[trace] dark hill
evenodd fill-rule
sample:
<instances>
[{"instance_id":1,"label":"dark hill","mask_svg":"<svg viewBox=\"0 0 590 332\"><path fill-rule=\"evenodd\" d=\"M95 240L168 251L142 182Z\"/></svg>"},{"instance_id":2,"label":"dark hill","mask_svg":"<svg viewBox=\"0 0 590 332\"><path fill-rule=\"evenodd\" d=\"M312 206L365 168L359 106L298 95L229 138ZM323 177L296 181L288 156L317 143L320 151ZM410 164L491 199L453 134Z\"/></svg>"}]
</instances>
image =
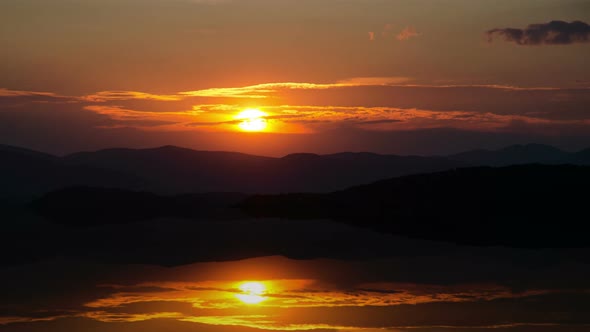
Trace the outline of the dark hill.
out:
<instances>
[{"instance_id":1,"label":"dark hill","mask_svg":"<svg viewBox=\"0 0 590 332\"><path fill-rule=\"evenodd\" d=\"M72 187L49 193L40 198L33 201L31 205L34 211L56 223L77 227L83 227L106 224L124 224L164 217L190 218L194 219L205 218L235 218L243 216L239 209L231 208L248 196L244 194L234 193L222 193L190 194L170 196L163 196L151 193L117 189L82 187Z\"/></svg>"},{"instance_id":2,"label":"dark hill","mask_svg":"<svg viewBox=\"0 0 590 332\"><path fill-rule=\"evenodd\" d=\"M73 185L107 186L132 188L142 186L141 180L135 176L114 170L103 169L87 165L72 165L64 163L61 158L29 150L2 146L0 150L0 197L25 197L42 193Z\"/></svg>"},{"instance_id":3,"label":"dark hill","mask_svg":"<svg viewBox=\"0 0 590 332\"><path fill-rule=\"evenodd\" d=\"M72 165L83 165L116 170L122 172L129 172L149 181L149 185L144 190L168 194L195 192L236 192L259 193L301 192L327 192L395 176L448 169L466 165L462 162L440 157L408 157L362 153L346 153L330 155L294 154L279 158L264 157L230 152L198 151L169 146L152 149L114 149L73 154L64 158L66 162Z\"/></svg>"},{"instance_id":4,"label":"dark hill","mask_svg":"<svg viewBox=\"0 0 590 332\"><path fill-rule=\"evenodd\" d=\"M569 162L570 153L566 152L550 146L538 144L528 144L526 145L514 145L498 150L477 150L465 152L449 156L451 159L465 162L473 165L490 166L505 166L518 164L539 163L565 163Z\"/></svg>"},{"instance_id":5,"label":"dark hill","mask_svg":"<svg viewBox=\"0 0 590 332\"><path fill-rule=\"evenodd\" d=\"M590 148L583 150L573 154L568 158L568 162L575 164L586 165L590 165Z\"/></svg>"},{"instance_id":6,"label":"dark hill","mask_svg":"<svg viewBox=\"0 0 590 332\"><path fill-rule=\"evenodd\" d=\"M78 165L85 165L133 173L149 182L144 190L170 194L178 193L220 191L235 191L256 192L259 186L263 186L268 180L263 175L271 176L268 164L274 160L273 158L254 156L239 153L227 152L198 151L170 146L151 149L113 149L73 154L64 158L69 164Z\"/></svg>"},{"instance_id":7,"label":"dark hill","mask_svg":"<svg viewBox=\"0 0 590 332\"><path fill-rule=\"evenodd\" d=\"M478 245L505 245L523 247L573 247L590 245L586 231L589 220L587 209L587 189L590 185L590 167L574 166L523 165L498 168L482 167L458 169L437 173L406 176L378 182L328 194L255 195L241 204L242 208L252 215L262 217L315 218L328 218L391 233L428 239Z\"/></svg>"},{"instance_id":8,"label":"dark hill","mask_svg":"<svg viewBox=\"0 0 590 332\"><path fill-rule=\"evenodd\" d=\"M24 148L6 145L0 144L0 154L9 153L27 156L34 158L48 160L54 160L58 159L58 157L48 154Z\"/></svg>"},{"instance_id":9,"label":"dark hill","mask_svg":"<svg viewBox=\"0 0 590 332\"><path fill-rule=\"evenodd\" d=\"M575 153L569 153L544 145L529 144L522 146L514 146L496 151L474 151L447 157L428 157L385 155L364 152L356 153L348 152L324 155L302 153L288 155L282 158L264 157L232 152L199 151L171 146L148 149L110 149L93 152L85 152L59 157L16 147L0 146L0 184L0 197L17 196L37 196L47 192L72 186L112 187L127 190L145 191L168 195L187 193L234 192L269 194L293 192L329 192L389 178L413 174L427 173L471 166L519 164L531 162L553 164L590 164L590 149Z\"/></svg>"}]
</instances>

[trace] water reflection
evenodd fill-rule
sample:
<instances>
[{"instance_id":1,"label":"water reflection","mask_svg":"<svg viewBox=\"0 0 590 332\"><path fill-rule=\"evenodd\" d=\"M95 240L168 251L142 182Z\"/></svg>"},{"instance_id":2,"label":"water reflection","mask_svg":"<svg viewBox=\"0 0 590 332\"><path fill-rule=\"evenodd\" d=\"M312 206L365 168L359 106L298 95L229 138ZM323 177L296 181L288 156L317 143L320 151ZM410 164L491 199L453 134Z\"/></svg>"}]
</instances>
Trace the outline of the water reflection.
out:
<instances>
[{"instance_id":1,"label":"water reflection","mask_svg":"<svg viewBox=\"0 0 590 332\"><path fill-rule=\"evenodd\" d=\"M260 330L399 331L450 332L454 331L471 332L486 330L518 332L536 332L587 331L590 323L590 268L586 249L556 250L536 250L464 247L448 244L405 239L324 221L292 221L270 220L240 221L235 223L171 221L162 220L135 226L110 226L81 230L48 229L43 232L47 242L47 258L33 262L0 267L0 331L17 332L53 331L156 332L171 330L178 332L201 330L242 332ZM80 241L73 246L82 251L67 251L69 237ZM142 240L128 241L132 234Z\"/></svg>"},{"instance_id":2,"label":"water reflection","mask_svg":"<svg viewBox=\"0 0 590 332\"><path fill-rule=\"evenodd\" d=\"M25 300L25 294L11 294L4 286L2 307L16 315L4 315L2 323L27 323L46 321L65 322L69 319L85 319L83 325L93 321L112 324L155 321L163 319L188 323L276 330L332 329L336 330L395 329L406 328L419 329L448 327L515 328L546 326L560 327L565 319L581 326L588 323L587 309L590 302L590 294L582 281L577 287L573 274L563 276L574 283L556 285L543 280L559 267L546 267L541 270L546 274L535 277L523 276L517 271L508 271L511 281L493 281L476 278L468 282L462 281L458 273L455 282L446 281L427 283L405 281L403 270L411 266L392 259L359 261L317 260L296 261L277 256L220 263L200 263L171 268L136 265L95 265L81 262L61 261L15 268L8 272L14 276L33 272L38 283L28 285L32 292L38 292L36 301ZM587 266L571 264L561 272L577 273L579 278L589 277ZM531 282L529 287L516 287L519 278ZM42 278L56 273L62 274L61 283L52 278ZM10 332L20 324L11 324L3 326ZM559 309L569 313L565 318L555 314Z\"/></svg>"}]
</instances>

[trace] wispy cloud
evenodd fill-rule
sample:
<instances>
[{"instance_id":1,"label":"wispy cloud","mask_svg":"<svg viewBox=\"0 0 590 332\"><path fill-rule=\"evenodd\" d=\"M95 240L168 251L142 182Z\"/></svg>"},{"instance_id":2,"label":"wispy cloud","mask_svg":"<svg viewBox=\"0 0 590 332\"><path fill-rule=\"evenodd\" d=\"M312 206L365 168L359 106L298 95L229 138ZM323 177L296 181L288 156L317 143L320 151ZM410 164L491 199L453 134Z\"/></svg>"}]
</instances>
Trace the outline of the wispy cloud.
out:
<instances>
[{"instance_id":1,"label":"wispy cloud","mask_svg":"<svg viewBox=\"0 0 590 332\"><path fill-rule=\"evenodd\" d=\"M524 87L497 84L475 85L448 84L444 85L415 84L411 77L358 77L345 79L331 83L280 82L238 87L204 89L164 95L134 91L105 91L79 97L32 91L0 90L0 110L6 114L35 111L50 117L52 112L67 116L93 113L100 116L93 124L94 128L133 128L154 131L236 131L239 123L235 116L246 107L258 107L268 114L264 118L268 123L267 132L284 133L315 133L331 129L356 128L371 130L410 130L430 128L451 128L469 130L498 130L512 127L515 123L540 126L589 126L590 114L584 106L590 99L590 88ZM223 98L221 103L212 103L211 97Z\"/></svg>"},{"instance_id":2,"label":"wispy cloud","mask_svg":"<svg viewBox=\"0 0 590 332\"><path fill-rule=\"evenodd\" d=\"M341 85L348 86L372 86L389 85L400 84L412 81L412 78L408 77L394 76L392 77L360 77L350 78L338 81L337 83Z\"/></svg>"},{"instance_id":3,"label":"wispy cloud","mask_svg":"<svg viewBox=\"0 0 590 332\"><path fill-rule=\"evenodd\" d=\"M505 287L493 285L467 285L455 286L421 285L390 283L368 284L360 285L356 288L345 289L318 287L317 280L290 280L270 280L261 282L268 285L267 300L259 305L263 307L288 308L295 308L367 306L389 306L407 304L417 304L443 302L463 302L486 301L504 298L518 298L546 294L552 292L547 290L538 290L516 293ZM191 304L194 308L213 309L241 308L243 304L234 296L241 291L235 286L238 281L232 282L215 282L211 281L198 283L176 283L172 282L143 284L139 286L161 287L162 291L136 292L121 292L117 290L111 295L85 304L88 308L104 309L123 306L135 303L146 302L183 302Z\"/></svg>"},{"instance_id":4,"label":"wispy cloud","mask_svg":"<svg viewBox=\"0 0 590 332\"><path fill-rule=\"evenodd\" d=\"M324 90L346 88L380 86L399 87L426 88L439 88L443 89L460 88L482 88L508 90L517 90L521 91L528 90L532 91L537 90L560 90L560 88L552 87L524 87L496 84L473 84L467 85L455 84L457 85L409 84L413 79L409 77L397 76L386 77L356 77L340 80L335 83L313 83L293 82L269 83L240 87L229 87L180 92L178 95L188 97L208 97L231 98L245 98L262 99L269 98L280 91L299 90Z\"/></svg>"},{"instance_id":5,"label":"wispy cloud","mask_svg":"<svg viewBox=\"0 0 590 332\"><path fill-rule=\"evenodd\" d=\"M10 99L19 101L40 102L78 102L80 98L76 97L66 96L55 93L50 92L28 91L19 90L15 90L0 88L0 98L5 99Z\"/></svg>"},{"instance_id":6,"label":"wispy cloud","mask_svg":"<svg viewBox=\"0 0 590 332\"><path fill-rule=\"evenodd\" d=\"M48 92L23 91L21 90L13 90L2 88L0 88L0 97L12 97L31 96L35 96L56 97L60 97L57 94Z\"/></svg>"},{"instance_id":7,"label":"wispy cloud","mask_svg":"<svg viewBox=\"0 0 590 332\"><path fill-rule=\"evenodd\" d=\"M505 40L509 42L513 42L519 45L565 45L577 43L585 43L590 41L590 25L581 21L574 21L570 23L563 21L551 21L547 23L532 24L523 29L519 28L499 28L488 30L486 33L489 42L493 41L495 36L501 36Z\"/></svg>"},{"instance_id":8,"label":"wispy cloud","mask_svg":"<svg viewBox=\"0 0 590 332\"><path fill-rule=\"evenodd\" d=\"M75 317L84 317L94 319L103 322L117 323L126 322L136 322L162 318L177 319L183 318L183 314L176 312L167 312L145 313L116 313L104 311L91 311L75 315Z\"/></svg>"},{"instance_id":9,"label":"wispy cloud","mask_svg":"<svg viewBox=\"0 0 590 332\"><path fill-rule=\"evenodd\" d=\"M275 92L282 89L297 90L318 90L344 86L350 86L350 84L338 84L340 83L330 84L302 83L290 82L285 82L283 83L267 83L248 86L244 87L222 88L214 88L199 90L182 92L178 93L183 96L198 97L213 97L236 98L268 98L268 94Z\"/></svg>"},{"instance_id":10,"label":"wispy cloud","mask_svg":"<svg viewBox=\"0 0 590 332\"><path fill-rule=\"evenodd\" d=\"M497 114L490 112L451 110L432 110L412 108L344 106L293 105L264 106L263 109L268 114L262 117L269 123L268 132L314 132L345 127L354 127L377 130L392 130L449 127L463 129L493 130L509 126L516 122L527 124L567 124L573 122L568 120L561 121L517 114ZM140 128L150 128L157 127L170 130L205 128L209 127L232 131L236 130L235 126L244 121L234 118L242 110L244 106L228 104L205 104L203 105L194 105L191 111L165 112L151 112L131 110L118 106L104 106L100 105L86 106L85 109L108 117L114 121L109 127L130 126ZM295 125L304 127L291 127Z\"/></svg>"},{"instance_id":11,"label":"wispy cloud","mask_svg":"<svg viewBox=\"0 0 590 332\"><path fill-rule=\"evenodd\" d=\"M158 126L171 125L176 123L191 120L195 113L191 111L183 112L152 112L132 110L117 106L89 105L91 106L85 106L84 109L99 114L104 115L115 121L112 125L107 126L111 128L126 126L141 127L153 127Z\"/></svg>"},{"instance_id":12,"label":"wispy cloud","mask_svg":"<svg viewBox=\"0 0 590 332\"><path fill-rule=\"evenodd\" d=\"M94 94L88 95L81 97L85 100L95 102L138 99L143 100L170 101L177 101L182 99L182 97L177 95L161 95L142 92L134 91L102 91Z\"/></svg>"},{"instance_id":13,"label":"wispy cloud","mask_svg":"<svg viewBox=\"0 0 590 332\"><path fill-rule=\"evenodd\" d=\"M420 33L416 32L415 28L413 27L407 27L403 29L396 37L399 41L405 41L415 37L420 36Z\"/></svg>"},{"instance_id":14,"label":"wispy cloud","mask_svg":"<svg viewBox=\"0 0 590 332\"><path fill-rule=\"evenodd\" d=\"M412 80L407 77L358 77L341 80L335 83L315 83L289 82L267 83L241 87L219 88L214 88L192 91L180 92L179 95L193 97L212 97L235 98L250 98L259 99L268 98L270 94L283 90L324 90L336 88L362 86L398 84Z\"/></svg>"},{"instance_id":15,"label":"wispy cloud","mask_svg":"<svg viewBox=\"0 0 590 332\"><path fill-rule=\"evenodd\" d=\"M401 31L397 30L395 24L389 23L382 25L380 30L368 32L370 41L383 40L390 40L394 38L400 41L405 41L420 35L414 27L410 26L404 27Z\"/></svg>"}]
</instances>

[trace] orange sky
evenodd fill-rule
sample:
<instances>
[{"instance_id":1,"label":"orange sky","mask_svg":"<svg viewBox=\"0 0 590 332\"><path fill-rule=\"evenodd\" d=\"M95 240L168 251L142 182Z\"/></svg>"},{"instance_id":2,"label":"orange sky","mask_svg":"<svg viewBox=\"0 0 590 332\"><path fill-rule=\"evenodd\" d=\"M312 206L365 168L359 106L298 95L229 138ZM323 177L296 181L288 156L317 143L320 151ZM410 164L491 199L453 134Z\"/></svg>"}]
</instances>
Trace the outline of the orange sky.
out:
<instances>
[{"instance_id":1,"label":"orange sky","mask_svg":"<svg viewBox=\"0 0 590 332\"><path fill-rule=\"evenodd\" d=\"M218 149L272 155L303 151L324 153L351 150L412 154L452 153L472 148L493 148L516 143L546 143L573 150L589 146L590 69L586 64L590 48L584 24L590 20L589 2L573 0L496 1L492 3L477 1L368 1L174 0L107 0L71 1L11 0L0 3L0 131L2 142L57 153L121 146L144 147L171 144L200 149ZM264 134L243 133L235 116L248 107L266 112ZM548 30L546 40L534 35L538 29L552 29L549 21L581 22L577 35L561 35L560 31ZM504 28L520 29L528 38L517 40L506 34Z\"/></svg>"}]
</instances>

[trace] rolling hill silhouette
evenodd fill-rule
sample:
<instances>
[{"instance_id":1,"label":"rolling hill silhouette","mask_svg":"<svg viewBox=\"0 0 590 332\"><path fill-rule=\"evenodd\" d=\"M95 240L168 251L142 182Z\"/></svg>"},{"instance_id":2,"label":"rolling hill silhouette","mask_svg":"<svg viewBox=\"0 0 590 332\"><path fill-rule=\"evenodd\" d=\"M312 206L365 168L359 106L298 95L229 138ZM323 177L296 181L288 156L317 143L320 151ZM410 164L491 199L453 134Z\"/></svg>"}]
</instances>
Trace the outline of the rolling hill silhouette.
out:
<instances>
[{"instance_id":1,"label":"rolling hill silhouette","mask_svg":"<svg viewBox=\"0 0 590 332\"><path fill-rule=\"evenodd\" d=\"M572 155L568 157L567 161L570 163L575 164L586 165L590 165L590 148L588 148L573 154Z\"/></svg>"},{"instance_id":2,"label":"rolling hill silhouette","mask_svg":"<svg viewBox=\"0 0 590 332\"><path fill-rule=\"evenodd\" d=\"M484 166L505 166L517 164L540 163L566 163L574 155L548 145L536 144L528 144L526 145L514 145L498 150L479 150L469 151L449 156L451 159L465 162L473 165Z\"/></svg>"},{"instance_id":3,"label":"rolling hill silhouette","mask_svg":"<svg viewBox=\"0 0 590 332\"><path fill-rule=\"evenodd\" d=\"M174 217L194 219L218 219L254 217L300 219L329 219L392 234L425 239L473 245L503 245L519 247L590 247L585 231L588 223L585 192L590 185L590 166L530 164L497 168L487 167L464 168L425 174L403 176L330 193L298 193L274 195L249 195L233 193L192 194L165 196L144 192L82 187L65 189L50 193L32 203L38 213L57 223L78 227L118 223L123 224L164 217Z\"/></svg>"},{"instance_id":4,"label":"rolling hill silhouette","mask_svg":"<svg viewBox=\"0 0 590 332\"><path fill-rule=\"evenodd\" d=\"M257 195L246 199L241 205L242 209L256 217L270 217L316 219L322 218L338 220L358 226L372 228L380 231L426 239L477 245L505 245L523 247L566 247L589 246L590 242L585 233L588 223L586 190L590 185L590 167L566 165L521 165L500 168L480 167L459 169L429 174L411 175L382 181L328 194L312 194Z\"/></svg>"},{"instance_id":5,"label":"rolling hill silhouette","mask_svg":"<svg viewBox=\"0 0 590 332\"><path fill-rule=\"evenodd\" d=\"M151 193L107 188L73 187L51 192L32 202L31 206L36 212L54 222L60 224L77 227L85 227L106 224L124 224L164 217L199 219L199 218L222 219L244 217L240 210L232 207L246 198L247 194L233 193L219 193L187 194L171 196L164 196Z\"/></svg>"},{"instance_id":6,"label":"rolling hill silhouette","mask_svg":"<svg viewBox=\"0 0 590 332\"><path fill-rule=\"evenodd\" d=\"M384 155L365 153L344 153L329 155L295 154L279 158L264 157L231 152L199 151L171 146L149 149L115 149L78 153L62 157L53 156L19 148L0 148L1 170L0 179L4 185L0 190L0 195L39 195L50 191L73 186L91 186L146 191L163 194L222 192L268 193L295 192L326 192L400 175L441 170L462 166L463 162L450 160L442 157L423 157Z\"/></svg>"},{"instance_id":7,"label":"rolling hill silhouette","mask_svg":"<svg viewBox=\"0 0 590 332\"><path fill-rule=\"evenodd\" d=\"M30 150L4 146L0 146L0 198L11 197L26 197L74 185L102 186L111 187L137 188L142 185L141 181L137 176L130 174L125 174L115 170L106 169L85 165L66 164L61 158Z\"/></svg>"},{"instance_id":8,"label":"rolling hill silhouette","mask_svg":"<svg viewBox=\"0 0 590 332\"><path fill-rule=\"evenodd\" d=\"M172 195L186 193L231 192L255 193L328 192L398 176L440 171L469 166L499 166L528 163L564 164L590 164L590 149L574 153L565 152L549 146L532 144L523 146L513 146L495 151L480 150L467 152L447 157L429 157L386 155L370 153L342 153L323 155L305 153L291 154L281 158L264 157L232 152L200 151L170 146L148 149L110 149L93 152L82 152L60 157L25 149L0 145L0 180L3 185L0 189L0 197L17 196L38 196L44 193L73 186L88 186L152 192L160 194Z\"/></svg>"},{"instance_id":9,"label":"rolling hill silhouette","mask_svg":"<svg viewBox=\"0 0 590 332\"><path fill-rule=\"evenodd\" d=\"M134 150L118 149L76 154L65 157L66 161L71 164L101 167L135 174L150 181L150 185L146 190L165 193L207 192L220 191L255 193L304 192L332 191L385 178L407 174L447 169L459 166L464 163L438 157L405 157L364 153L344 153L329 155L299 154L288 155L282 158L263 157L231 152L198 151L170 146L152 149Z\"/></svg>"}]
</instances>

